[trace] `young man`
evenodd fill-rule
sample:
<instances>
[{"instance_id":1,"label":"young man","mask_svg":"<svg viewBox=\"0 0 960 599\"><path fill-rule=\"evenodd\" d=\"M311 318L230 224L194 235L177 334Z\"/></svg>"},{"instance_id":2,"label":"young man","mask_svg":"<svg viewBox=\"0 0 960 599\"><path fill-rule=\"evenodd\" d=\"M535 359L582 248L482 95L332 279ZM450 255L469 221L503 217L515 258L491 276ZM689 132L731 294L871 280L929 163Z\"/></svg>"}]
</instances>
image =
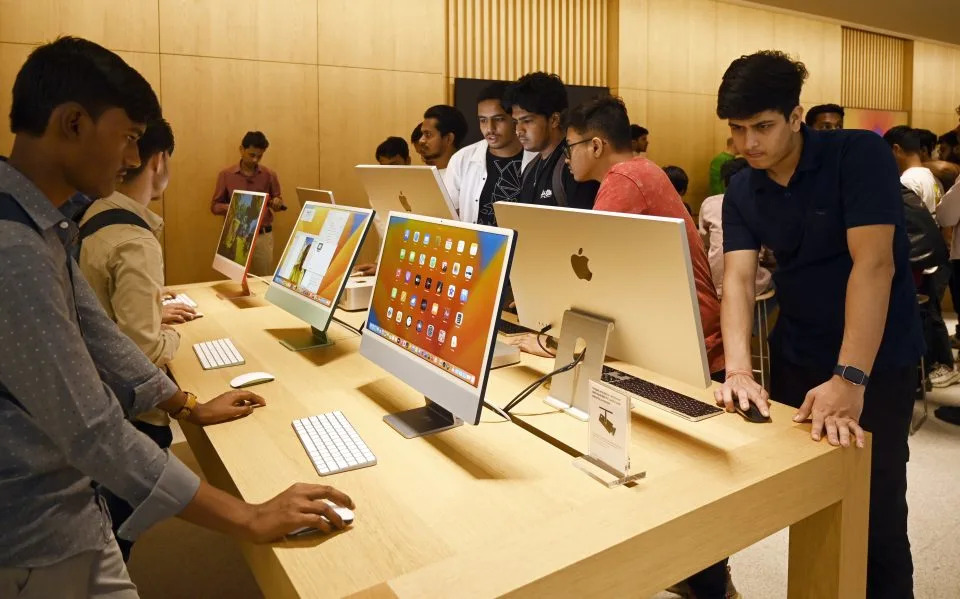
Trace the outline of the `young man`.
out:
<instances>
[{"instance_id":1,"label":"young man","mask_svg":"<svg viewBox=\"0 0 960 599\"><path fill-rule=\"evenodd\" d=\"M960 176L944 195L937 212L936 218L940 227L947 228L952 228L952 240L950 250L951 263L953 267L952 276L950 281L951 291L955 309L960 299L960 254ZM954 406L944 406L935 409L935 415L939 418L950 423L960 425L960 407ZM959 324L953 340L955 345L960 334L960 324Z\"/></svg>"},{"instance_id":2,"label":"young man","mask_svg":"<svg viewBox=\"0 0 960 599\"><path fill-rule=\"evenodd\" d=\"M649 132L646 128L636 124L630 124L631 148L634 156L646 155L649 143L648 136Z\"/></svg>"},{"instance_id":3,"label":"young man","mask_svg":"<svg viewBox=\"0 0 960 599\"><path fill-rule=\"evenodd\" d=\"M921 154L923 146L918 131L907 126L896 126L887 131L883 137L891 147L900 173L900 182L919 196L922 200L931 214L935 214L937 206L943 194L943 190L940 184L929 169L922 166Z\"/></svg>"},{"instance_id":4,"label":"young man","mask_svg":"<svg viewBox=\"0 0 960 599\"><path fill-rule=\"evenodd\" d=\"M722 378L724 372L723 349L720 326L720 305L711 277L708 261L694 223L664 171L644 157L634 157L631 145L629 120L625 106L619 98L602 97L587 102L571 110L566 118L566 155L570 170L577 181L601 181L594 209L684 219L691 259L710 371L713 376ZM726 596L727 568L724 560L687 580L698 599L722 599Z\"/></svg>"},{"instance_id":5,"label":"young man","mask_svg":"<svg viewBox=\"0 0 960 599\"><path fill-rule=\"evenodd\" d=\"M919 139L921 146L920 155L922 164L923 163L931 162L936 151L938 138L936 134L929 130L920 128L914 130Z\"/></svg>"},{"instance_id":6,"label":"young man","mask_svg":"<svg viewBox=\"0 0 960 599\"><path fill-rule=\"evenodd\" d=\"M722 298L723 268L724 264L722 210L724 195L720 194L707 197L700 206L699 217L699 231L705 243L712 276L718 297ZM722 173L724 187L728 186L734 175L747 168L748 164L744 158L737 158L723 164ZM771 285L772 275L770 271L762 266L758 266L755 287L755 295L757 296L767 291Z\"/></svg>"},{"instance_id":7,"label":"young man","mask_svg":"<svg viewBox=\"0 0 960 599\"><path fill-rule=\"evenodd\" d=\"M375 157L379 165L411 165L411 159L408 146L405 140L399 137L390 136L376 148Z\"/></svg>"},{"instance_id":8,"label":"young man","mask_svg":"<svg viewBox=\"0 0 960 599\"><path fill-rule=\"evenodd\" d=\"M950 131L938 137L938 154L939 160L950 162L956 164L960 164L960 140L957 131Z\"/></svg>"},{"instance_id":9,"label":"young man","mask_svg":"<svg viewBox=\"0 0 960 599\"><path fill-rule=\"evenodd\" d=\"M119 534L130 540L160 520L175 515L194 523L255 542L273 540L301 526L327 526L321 514L339 527L343 522L318 498L329 497L347 506L351 499L325 486L297 485L267 503L250 505L203 482L177 459L136 430L128 420L155 407L202 424L247 414L264 400L246 391L232 391L203 404L181 390L138 349L106 315L69 253L78 229L57 210L78 190L90 197L110 197L118 178L140 165L137 144L146 124L160 117L160 106L148 83L116 55L89 41L66 37L35 49L21 68L13 86L10 124L15 137L9 159L0 163L0 288L7 290L0 298L0 437L0 597L137 597L91 480L96 481L135 507Z\"/></svg>"},{"instance_id":10,"label":"young man","mask_svg":"<svg viewBox=\"0 0 960 599\"><path fill-rule=\"evenodd\" d=\"M452 156L459 148L469 129L464 115L456 108L448 105L436 105L427 109L424 114L424 119L420 126L422 135L419 142L424 160L427 164L436 166L442 177Z\"/></svg>"},{"instance_id":11,"label":"young man","mask_svg":"<svg viewBox=\"0 0 960 599\"><path fill-rule=\"evenodd\" d=\"M524 167L519 201L530 204L559 206L584 209L592 209L599 184L588 179L580 182L575 179L563 159L566 146L562 115L568 106L565 86L558 75L536 72L524 76L507 88L503 104L514 120L517 136L524 150L539 154Z\"/></svg>"},{"instance_id":12,"label":"young man","mask_svg":"<svg viewBox=\"0 0 960 599\"><path fill-rule=\"evenodd\" d=\"M211 203L211 212L216 215L226 215L233 192L238 189L248 191L268 193L270 198L267 210L263 217L250 265L250 271L255 275L268 276L273 274L273 251L274 241L272 236L274 212L288 209L283 202L279 180L275 172L261 164L263 156L270 145L266 137L261 131L248 131L242 139L240 147L240 160L238 164L229 166L220 171Z\"/></svg>"},{"instance_id":13,"label":"young man","mask_svg":"<svg viewBox=\"0 0 960 599\"><path fill-rule=\"evenodd\" d=\"M818 443L825 432L830 445L863 447L863 429L873 433L867 585L868 597L912 597L912 562L907 534L906 473L907 441L923 339L908 257L908 245L895 161L883 140L870 132L854 130L819 132L803 126L799 99L807 68L780 52L764 51L732 61L719 87L717 116L728 121L738 151L752 168L731 181L723 202L725 261L722 313L727 379L716 399L730 410L735 400L745 409L753 401L764 415L769 414L767 394L753 378L750 346L758 253L762 245L774 251L778 265L774 276L781 311L771 339L771 397L799 409L793 420L800 423L812 417L811 438Z\"/></svg>"},{"instance_id":14,"label":"young man","mask_svg":"<svg viewBox=\"0 0 960 599\"><path fill-rule=\"evenodd\" d=\"M535 155L524 150L516 136L512 118L503 107L503 100L507 86L505 82L493 82L480 91L477 98L477 114L483 139L456 152L450 161L444 177L444 183L453 203L458 209L461 221L496 226L493 204L499 201L518 201L521 185L521 175L523 168Z\"/></svg>"},{"instance_id":15,"label":"young man","mask_svg":"<svg viewBox=\"0 0 960 599\"><path fill-rule=\"evenodd\" d=\"M709 184L711 195L722 195L725 189L724 181L721 172L723 165L735 158L735 151L732 138L727 138L725 150L716 155L710 162L709 171Z\"/></svg>"},{"instance_id":16,"label":"young man","mask_svg":"<svg viewBox=\"0 0 960 599\"><path fill-rule=\"evenodd\" d=\"M433 165L433 162L427 159L424 154L424 149L421 145L420 142L422 138L422 123L420 123L412 130L410 141L411 145L420 157L421 161L423 161L425 165Z\"/></svg>"},{"instance_id":17,"label":"young man","mask_svg":"<svg viewBox=\"0 0 960 599\"><path fill-rule=\"evenodd\" d=\"M844 107L834 104L825 104L812 107L806 114L805 118L805 122L807 126L815 130L824 131L839 130L843 129L843 119L845 115Z\"/></svg>"}]
</instances>

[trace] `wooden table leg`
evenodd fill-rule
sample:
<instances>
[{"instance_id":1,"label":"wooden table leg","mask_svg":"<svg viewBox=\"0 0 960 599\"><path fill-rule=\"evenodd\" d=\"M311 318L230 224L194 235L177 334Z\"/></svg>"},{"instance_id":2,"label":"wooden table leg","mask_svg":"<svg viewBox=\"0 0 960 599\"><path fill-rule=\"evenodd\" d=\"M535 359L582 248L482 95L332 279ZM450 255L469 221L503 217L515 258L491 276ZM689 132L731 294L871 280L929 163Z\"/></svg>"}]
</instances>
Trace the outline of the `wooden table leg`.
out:
<instances>
[{"instance_id":1,"label":"wooden table leg","mask_svg":"<svg viewBox=\"0 0 960 599\"><path fill-rule=\"evenodd\" d=\"M790 529L788 599L853 599L866 597L867 546L869 515L870 461L870 438L865 449L848 448L838 454L844 463L842 468L845 493L841 501L827 507L792 525Z\"/></svg>"}]
</instances>

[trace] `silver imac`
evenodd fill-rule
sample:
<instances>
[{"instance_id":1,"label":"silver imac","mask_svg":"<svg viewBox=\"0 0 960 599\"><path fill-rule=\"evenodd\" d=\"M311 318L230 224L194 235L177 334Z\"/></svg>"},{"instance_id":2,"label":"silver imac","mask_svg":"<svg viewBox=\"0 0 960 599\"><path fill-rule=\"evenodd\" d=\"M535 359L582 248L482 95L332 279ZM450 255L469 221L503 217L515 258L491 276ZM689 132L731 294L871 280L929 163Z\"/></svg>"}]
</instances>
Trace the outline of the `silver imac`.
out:
<instances>
[{"instance_id":1,"label":"silver imac","mask_svg":"<svg viewBox=\"0 0 960 599\"><path fill-rule=\"evenodd\" d=\"M340 206L308 201L303 206L266 293L264 298L311 325L312 336L303 344L281 339L283 345L294 351L328 345L326 331L346 284L358 252L370 228L373 213L371 209Z\"/></svg>"},{"instance_id":2,"label":"silver imac","mask_svg":"<svg viewBox=\"0 0 960 599\"><path fill-rule=\"evenodd\" d=\"M307 202L317 202L334 205L338 204L335 200L333 192L329 190L315 189L303 187L298 187L296 188L298 199L302 207Z\"/></svg>"},{"instance_id":3,"label":"silver imac","mask_svg":"<svg viewBox=\"0 0 960 599\"><path fill-rule=\"evenodd\" d=\"M515 236L513 231L451 220L394 212L389 215L386 234L381 249L378 272L360 348L360 353L427 397L425 406L385 417L385 421L407 438L438 432L465 423L478 424L496 340L496 329L504 287L512 260Z\"/></svg>"},{"instance_id":4,"label":"silver imac","mask_svg":"<svg viewBox=\"0 0 960 599\"><path fill-rule=\"evenodd\" d=\"M458 214L446 190L439 172L435 166L356 165L356 171L365 189L371 206L381 216L374 219L381 240L384 236L386 227L385 217L390 211L405 212L446 219L459 220Z\"/></svg>"},{"instance_id":5,"label":"silver imac","mask_svg":"<svg viewBox=\"0 0 960 599\"><path fill-rule=\"evenodd\" d=\"M246 277L254 247L269 198L268 194L241 190L235 190L232 195L212 265L214 269L242 285L242 295L250 295Z\"/></svg>"},{"instance_id":6,"label":"silver imac","mask_svg":"<svg viewBox=\"0 0 960 599\"><path fill-rule=\"evenodd\" d=\"M601 368L605 356L590 352L590 347L605 347L606 355L701 389L711 386L698 301L684 223L678 219L501 202L494 204L498 224L518 232L517 249L510 280L521 325L540 331L547 327L550 334L560 338L557 366L568 363L578 339L586 342L585 367L592 361L594 369ZM586 376L577 377L574 371L554 381L550 403L581 419L586 418L588 381Z\"/></svg>"}]
</instances>

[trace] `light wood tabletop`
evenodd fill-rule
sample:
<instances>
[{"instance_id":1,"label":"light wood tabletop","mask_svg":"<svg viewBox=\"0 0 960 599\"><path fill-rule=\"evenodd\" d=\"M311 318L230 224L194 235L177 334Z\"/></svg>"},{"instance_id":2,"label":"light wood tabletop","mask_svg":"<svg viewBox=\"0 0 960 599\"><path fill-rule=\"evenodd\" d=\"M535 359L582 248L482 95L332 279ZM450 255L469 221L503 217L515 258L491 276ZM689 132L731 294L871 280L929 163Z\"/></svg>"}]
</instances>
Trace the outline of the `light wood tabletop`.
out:
<instances>
[{"instance_id":1,"label":"light wood tabletop","mask_svg":"<svg viewBox=\"0 0 960 599\"><path fill-rule=\"evenodd\" d=\"M810 440L809 425L792 423L793 409L774 404L771 424L751 424L732 413L693 423L642 403L633 408L631 462L648 476L631 486L608 489L573 466L574 456L586 449L587 425L544 405L542 388L514 409L514 424L485 408L480 426L465 426L424 438L406 440L381 420L386 414L422 405L423 397L361 356L356 334L334 322L329 328L332 347L296 353L283 348L278 339L307 335L308 326L263 300L264 283L254 281L251 298L224 300L216 292L237 288L232 282L178 287L196 301L205 317L181 326L181 349L170 368L179 385L206 400L224 391L237 374L262 370L277 376L274 381L250 389L266 398L267 405L243 420L202 428L184 426L185 435L209 481L251 502L265 501L295 482L329 484L349 494L357 506L354 526L332 536L241 547L266 597L489 597L506 595L540 597L646 597L785 527L790 527L789 598L863 597L865 586L870 450L833 448ZM376 466L326 477L318 476L292 429L291 420L340 409L377 456ZM492 372L486 400L500 407L536 378L552 369L552 360L525 355L521 364ZM190 345L219 337L231 337L246 360L246 365L204 372ZM660 383L668 382L638 368L612 363L619 368ZM674 389L712 402L712 393L674 385ZM365 314L339 312L337 316L358 327Z\"/></svg>"}]
</instances>

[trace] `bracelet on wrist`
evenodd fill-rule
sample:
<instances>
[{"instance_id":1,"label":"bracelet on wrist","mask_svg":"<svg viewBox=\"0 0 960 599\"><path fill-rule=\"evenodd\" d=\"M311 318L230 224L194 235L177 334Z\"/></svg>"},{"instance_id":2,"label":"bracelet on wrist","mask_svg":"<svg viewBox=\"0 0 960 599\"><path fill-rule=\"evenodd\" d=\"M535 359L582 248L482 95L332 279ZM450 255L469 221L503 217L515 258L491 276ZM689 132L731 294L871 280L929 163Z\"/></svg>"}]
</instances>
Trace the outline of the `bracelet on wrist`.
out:
<instances>
[{"instance_id":1,"label":"bracelet on wrist","mask_svg":"<svg viewBox=\"0 0 960 599\"><path fill-rule=\"evenodd\" d=\"M186 396L184 404L181 408L171 415L172 418L176 420L183 420L189 417L197 407L197 399L195 395L189 392L184 392L185 396Z\"/></svg>"}]
</instances>

